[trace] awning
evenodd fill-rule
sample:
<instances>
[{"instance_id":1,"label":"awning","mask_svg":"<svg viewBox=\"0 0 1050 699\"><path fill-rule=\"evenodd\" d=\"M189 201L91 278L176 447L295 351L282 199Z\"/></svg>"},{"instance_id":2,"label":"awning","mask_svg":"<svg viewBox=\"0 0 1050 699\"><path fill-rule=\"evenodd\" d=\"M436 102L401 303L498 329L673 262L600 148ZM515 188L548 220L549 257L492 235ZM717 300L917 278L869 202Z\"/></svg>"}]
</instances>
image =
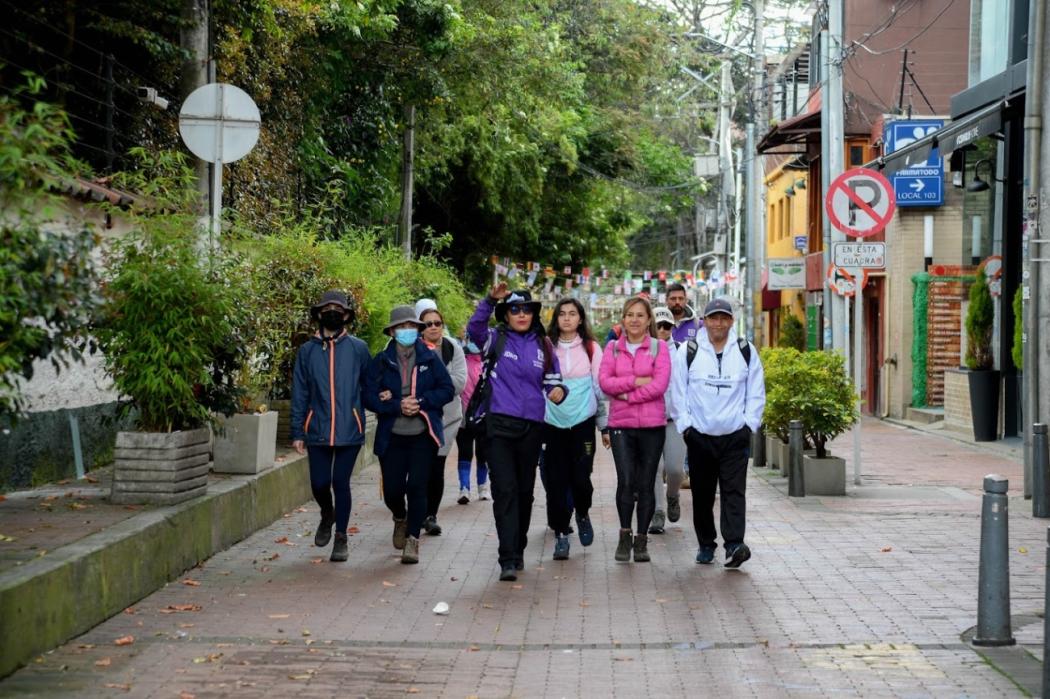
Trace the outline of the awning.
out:
<instances>
[{"instance_id":1,"label":"awning","mask_svg":"<svg viewBox=\"0 0 1050 699\"><path fill-rule=\"evenodd\" d=\"M777 124L762 137L756 149L758 153L766 153L779 146L790 144L805 143L811 134L819 134L821 129L821 114L819 106L815 111L804 113L782 121Z\"/></svg>"},{"instance_id":2,"label":"awning","mask_svg":"<svg viewBox=\"0 0 1050 699\"><path fill-rule=\"evenodd\" d=\"M970 144L980 138L996 132L1002 128L1003 112L1010 107L1009 101L1002 101L960 118L926 137L916 141L892 153L878 158L865 165L866 167L882 171L883 174L891 174L906 168L922 166L928 161L931 150L937 148L942 157L957 149Z\"/></svg>"}]
</instances>

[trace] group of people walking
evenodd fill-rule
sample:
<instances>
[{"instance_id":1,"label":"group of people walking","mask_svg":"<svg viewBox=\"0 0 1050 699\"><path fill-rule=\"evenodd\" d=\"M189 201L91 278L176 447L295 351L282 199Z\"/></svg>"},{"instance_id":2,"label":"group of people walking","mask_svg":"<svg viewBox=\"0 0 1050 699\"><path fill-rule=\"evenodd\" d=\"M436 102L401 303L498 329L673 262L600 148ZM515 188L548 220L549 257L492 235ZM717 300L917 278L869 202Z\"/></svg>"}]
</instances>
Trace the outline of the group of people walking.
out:
<instances>
[{"instance_id":1,"label":"group of people walking","mask_svg":"<svg viewBox=\"0 0 1050 699\"><path fill-rule=\"evenodd\" d=\"M511 291L501 282L479 303L469 321L463 345L446 335L443 316L432 300L395 308L385 329L392 340L372 358L363 342L345 331L354 313L343 293L329 290L311 310L320 331L299 350L295 364L291 422L294 448L308 453L312 490L322 512L314 543L325 547L334 538L331 561L347 561L347 527L351 505L350 474L364 439L364 408L378 416L374 450L381 464L383 498L393 517L392 545L402 551L402 563L418 563L421 533L441 534L437 516L444 488L445 462L453 441L458 445L459 504L469 503L472 456L477 460L476 484L479 500L491 498L497 533L500 580L512 581L523 568L538 465L542 462L549 524L555 535L554 560L568 559L573 516L581 545L593 543L591 474L599 435L604 448L611 448L617 474L616 505L620 526L615 560L649 562L648 537L681 517L680 490L688 461L699 563L712 563L717 550L713 508L716 491L721 493L721 527L727 567L738 567L752 555L744 542L746 472L751 434L761 422L765 398L763 367L753 346L733 332L733 307L724 299L711 300L700 319L686 303L685 288L673 284L668 290L668 306L654 309L646 296L631 297L624 305L621 321L602 350L594 336L584 307L575 298L564 298L555 305L548 327L541 325L539 303L526 291Z\"/></svg>"}]
</instances>

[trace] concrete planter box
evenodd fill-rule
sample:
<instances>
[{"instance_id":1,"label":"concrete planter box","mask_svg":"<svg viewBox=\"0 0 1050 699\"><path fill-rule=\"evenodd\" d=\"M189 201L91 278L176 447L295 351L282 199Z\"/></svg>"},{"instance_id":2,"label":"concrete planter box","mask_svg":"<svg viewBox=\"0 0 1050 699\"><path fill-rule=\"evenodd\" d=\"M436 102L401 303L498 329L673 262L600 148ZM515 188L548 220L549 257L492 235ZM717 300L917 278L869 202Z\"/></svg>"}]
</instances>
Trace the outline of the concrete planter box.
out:
<instances>
[{"instance_id":1,"label":"concrete planter box","mask_svg":"<svg viewBox=\"0 0 1050 699\"><path fill-rule=\"evenodd\" d=\"M269 408L278 413L276 436L277 443L285 447L289 447L291 443L290 428L290 420L291 400L285 399L278 399L269 401Z\"/></svg>"},{"instance_id":2,"label":"concrete planter box","mask_svg":"<svg viewBox=\"0 0 1050 699\"><path fill-rule=\"evenodd\" d=\"M779 451L777 447L779 440L776 436L766 436L766 457L768 468L778 468L780 464L778 460L779 456Z\"/></svg>"},{"instance_id":3,"label":"concrete planter box","mask_svg":"<svg viewBox=\"0 0 1050 699\"><path fill-rule=\"evenodd\" d=\"M210 457L209 453L210 429L205 428L167 433L119 432L116 438L113 482L111 501L122 504L156 504L167 505L181 502L206 494Z\"/></svg>"},{"instance_id":4,"label":"concrete planter box","mask_svg":"<svg viewBox=\"0 0 1050 699\"><path fill-rule=\"evenodd\" d=\"M781 441L777 438L775 446L777 453L777 458L780 470L783 475L786 476L790 473L790 451L789 444Z\"/></svg>"},{"instance_id":5,"label":"concrete planter box","mask_svg":"<svg viewBox=\"0 0 1050 699\"><path fill-rule=\"evenodd\" d=\"M834 457L829 457L821 459L805 454L803 458L803 476L806 495L846 495L846 466L844 458Z\"/></svg>"},{"instance_id":6,"label":"concrete planter box","mask_svg":"<svg viewBox=\"0 0 1050 699\"><path fill-rule=\"evenodd\" d=\"M278 414L275 410L260 414L239 413L226 418L220 416L219 425L215 438L213 471L220 473L255 474L273 466L276 456L276 437L278 429Z\"/></svg>"}]
</instances>

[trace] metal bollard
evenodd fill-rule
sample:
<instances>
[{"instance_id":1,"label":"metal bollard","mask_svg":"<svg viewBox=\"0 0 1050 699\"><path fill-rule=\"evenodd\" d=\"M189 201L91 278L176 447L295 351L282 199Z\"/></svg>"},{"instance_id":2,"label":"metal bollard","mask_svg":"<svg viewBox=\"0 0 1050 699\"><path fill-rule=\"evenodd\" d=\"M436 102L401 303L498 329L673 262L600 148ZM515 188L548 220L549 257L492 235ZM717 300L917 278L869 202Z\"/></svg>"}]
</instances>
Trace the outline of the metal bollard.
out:
<instances>
[{"instance_id":1,"label":"metal bollard","mask_svg":"<svg viewBox=\"0 0 1050 699\"><path fill-rule=\"evenodd\" d=\"M1050 518L1050 454L1048 442L1047 425L1042 423L1035 423L1032 427L1032 511L1033 517L1042 518Z\"/></svg>"},{"instance_id":2,"label":"metal bollard","mask_svg":"<svg viewBox=\"0 0 1050 699\"><path fill-rule=\"evenodd\" d=\"M1042 679L1042 696L1047 697L1050 692L1050 662L1046 662L1050 657L1050 614L1046 613L1050 611L1050 528L1048 528L1047 535L1048 547L1047 545L1044 597L1044 645Z\"/></svg>"},{"instance_id":3,"label":"metal bollard","mask_svg":"<svg viewBox=\"0 0 1050 699\"><path fill-rule=\"evenodd\" d=\"M757 468L766 466L765 441L763 426L760 425L757 431L752 434L752 449L753 461L752 465Z\"/></svg>"},{"instance_id":4,"label":"metal bollard","mask_svg":"<svg viewBox=\"0 0 1050 699\"><path fill-rule=\"evenodd\" d=\"M802 460L803 454L803 426L800 420L792 420L789 424L789 486L788 495L794 497L805 497L805 492Z\"/></svg>"},{"instance_id":5,"label":"metal bollard","mask_svg":"<svg viewBox=\"0 0 1050 699\"><path fill-rule=\"evenodd\" d=\"M978 622L973 644L977 646L1006 646L1015 644L1011 629L1009 583L1008 502L1008 479L995 473L985 477L982 508L978 592Z\"/></svg>"}]
</instances>

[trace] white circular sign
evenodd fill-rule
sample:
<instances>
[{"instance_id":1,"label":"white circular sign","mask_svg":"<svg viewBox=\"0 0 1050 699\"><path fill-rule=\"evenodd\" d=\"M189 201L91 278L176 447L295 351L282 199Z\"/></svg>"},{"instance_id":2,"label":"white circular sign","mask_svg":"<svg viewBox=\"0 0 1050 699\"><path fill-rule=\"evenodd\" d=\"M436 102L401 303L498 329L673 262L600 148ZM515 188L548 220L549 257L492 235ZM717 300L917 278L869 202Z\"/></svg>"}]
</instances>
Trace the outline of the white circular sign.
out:
<instances>
[{"instance_id":1,"label":"white circular sign","mask_svg":"<svg viewBox=\"0 0 1050 699\"><path fill-rule=\"evenodd\" d=\"M250 96L238 87L222 83L212 83L200 87L193 91L183 104L180 111L179 130L185 144L194 155L206 161L228 163L236 161L248 154L258 141L261 118L258 108Z\"/></svg>"}]
</instances>

